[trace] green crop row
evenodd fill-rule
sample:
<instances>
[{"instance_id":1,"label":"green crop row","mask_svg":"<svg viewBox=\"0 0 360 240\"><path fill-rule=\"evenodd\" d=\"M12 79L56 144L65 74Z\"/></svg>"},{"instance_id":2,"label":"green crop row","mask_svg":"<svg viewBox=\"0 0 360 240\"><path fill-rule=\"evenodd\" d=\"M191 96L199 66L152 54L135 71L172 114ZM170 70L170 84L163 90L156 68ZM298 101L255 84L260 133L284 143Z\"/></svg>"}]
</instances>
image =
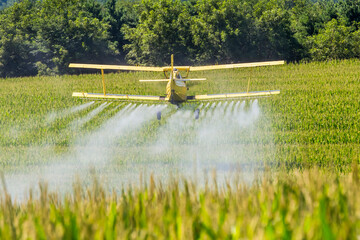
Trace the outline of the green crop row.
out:
<instances>
[{"instance_id":1,"label":"green crop row","mask_svg":"<svg viewBox=\"0 0 360 240\"><path fill-rule=\"evenodd\" d=\"M216 102L204 102L201 108L202 120L187 122L176 121L174 130L170 121L175 116L180 118L202 104L196 102L186 103L179 109L170 105L163 112L163 118L158 122L155 117L140 128L126 133L110 145L98 145L100 153L111 152L113 156L108 167L120 178L127 168L140 168L154 170L162 163L165 170L179 164L188 164L198 159L213 158L205 164L231 168L235 166L227 157L241 161L269 169L251 184L235 180L229 180L227 185L208 184L203 188L199 187L197 181L176 179L169 182L151 180L141 186L123 188L123 192L110 192L95 180L92 187L85 189L78 183L71 194L64 196L57 192L52 192L42 183L40 195L32 193L26 201L13 201L5 190L0 193L0 239L175 239L240 239L244 238L297 239L353 239L359 236L360 212L358 201L359 193L360 114L360 60L354 60L298 64L289 64L283 66L194 73L192 77L207 77L208 81L189 83L190 94L237 92L245 91L250 77L250 90L281 89L280 95L256 99L261 115L254 126L228 130L225 126L236 127L233 117L242 115L230 114L228 118L215 118L223 112L214 112L241 102L245 119L255 99L223 102L221 106ZM98 137L94 134L110 120L129 105L120 101L97 101L81 111L71 112L74 107L83 106L90 101L70 97L73 91L102 92L101 76L97 74L90 75L0 79L0 168L4 171L29 170L55 161L64 160L79 148L87 145L79 140ZM113 93L164 95L165 83L139 83L138 79L152 79L163 78L160 73L106 73L107 91ZM213 121L222 123L209 145L201 145L207 136L196 136L204 129L211 128ZM154 144L166 145L168 134L173 144L163 153L150 154ZM97 109L102 109L99 113L89 118ZM134 109L145 103L135 103Z\"/></svg>"},{"instance_id":2,"label":"green crop row","mask_svg":"<svg viewBox=\"0 0 360 240\"><path fill-rule=\"evenodd\" d=\"M207 77L208 81L189 83L189 94L239 92L246 91L249 78L251 91L261 90L280 89L281 95L258 99L262 117L257 125L257 131L250 137L243 133L233 138L236 144L256 144L260 150L269 145L274 145L276 156L269 161L298 163L290 166L307 165L325 166L334 162L343 169L358 155L360 148L360 127L359 123L360 115L360 60L347 60L345 61L319 62L250 69L237 69L190 73L192 77ZM21 165L23 158L22 149L46 145L66 151L76 139L98 128L127 104L115 100L99 114L78 128L71 128L74 121L82 118L105 102L97 101L90 107L80 112L61 116L64 110L89 101L70 97L73 91L102 92L101 76L97 74L89 75L0 79L0 149L3 153L0 158L2 166ZM164 77L157 73L124 72L106 74L107 92L112 93L120 93L158 95L165 95L165 83L139 83L138 79L155 79ZM155 121L146 125L143 130L127 140L123 141L124 146L142 145L157 137L160 126L166 122L166 118L159 123ZM179 136L179 144L189 144L194 130L190 127ZM182 109L193 108L201 103L185 103ZM31 156L30 162L40 161ZM52 114L56 116L51 122L49 118ZM170 107L172 113L176 112L175 108Z\"/></svg>"}]
</instances>

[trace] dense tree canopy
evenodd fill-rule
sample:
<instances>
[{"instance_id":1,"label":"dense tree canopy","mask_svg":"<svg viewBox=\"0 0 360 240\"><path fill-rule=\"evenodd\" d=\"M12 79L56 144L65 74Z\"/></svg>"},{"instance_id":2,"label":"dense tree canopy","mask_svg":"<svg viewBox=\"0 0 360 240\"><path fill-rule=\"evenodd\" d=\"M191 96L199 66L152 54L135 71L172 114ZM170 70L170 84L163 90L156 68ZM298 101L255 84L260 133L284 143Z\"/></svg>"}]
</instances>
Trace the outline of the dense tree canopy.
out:
<instances>
[{"instance_id":1,"label":"dense tree canopy","mask_svg":"<svg viewBox=\"0 0 360 240\"><path fill-rule=\"evenodd\" d=\"M5 6L0 12L0 77L7 77L44 74L60 74L72 72L67 66L70 62L125 63L148 65L159 65L168 64L170 54L174 53L178 64L205 64L284 59L289 61L357 58L360 54L360 0L186 0L102 0L21 0L11 4L1 1L1 5Z\"/></svg>"}]
</instances>

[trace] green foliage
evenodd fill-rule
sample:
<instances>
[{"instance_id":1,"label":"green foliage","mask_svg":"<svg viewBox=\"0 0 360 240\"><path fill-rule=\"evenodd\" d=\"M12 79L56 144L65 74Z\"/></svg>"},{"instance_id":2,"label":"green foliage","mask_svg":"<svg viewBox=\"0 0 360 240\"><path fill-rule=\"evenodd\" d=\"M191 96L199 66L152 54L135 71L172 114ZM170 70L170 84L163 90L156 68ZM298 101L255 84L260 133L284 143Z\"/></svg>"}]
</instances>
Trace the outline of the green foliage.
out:
<instances>
[{"instance_id":1,"label":"green foliage","mask_svg":"<svg viewBox=\"0 0 360 240\"><path fill-rule=\"evenodd\" d=\"M353 32L353 28L346 26L344 21L340 20L333 19L325 25L325 28L319 32L320 33L309 38L310 52L312 59L316 60L339 59L354 58L360 56L356 49L360 43L356 37L357 32Z\"/></svg>"},{"instance_id":2,"label":"green foliage","mask_svg":"<svg viewBox=\"0 0 360 240\"><path fill-rule=\"evenodd\" d=\"M356 25L360 22L360 1L358 0L343 0L339 2L339 11L341 15L342 16L346 19L348 24L351 25L353 24Z\"/></svg>"},{"instance_id":3,"label":"green foliage","mask_svg":"<svg viewBox=\"0 0 360 240\"><path fill-rule=\"evenodd\" d=\"M33 61L31 51L32 51L32 47L30 39L31 32L26 30L31 29L31 23L29 20L35 15L32 11L35 4L33 1L26 0L20 3L16 3L13 7L5 9L0 15L0 77L13 76L34 75L36 72L36 68Z\"/></svg>"},{"instance_id":4,"label":"green foliage","mask_svg":"<svg viewBox=\"0 0 360 240\"><path fill-rule=\"evenodd\" d=\"M170 54L176 54L178 64L191 65L284 59L289 61L310 60L323 60L359 57L358 43L359 17L359 1L341 0L322 0L318 1L306 0L194 0L182 1L178 0L132 1L108 0L104 1L86 0L57 1L26 0L14 3L0 12L0 77L9 77L35 75L50 75L76 72L67 67L69 62L92 62L109 64L124 63L150 65L167 65Z\"/></svg>"},{"instance_id":5,"label":"green foliage","mask_svg":"<svg viewBox=\"0 0 360 240\"><path fill-rule=\"evenodd\" d=\"M213 0L209 1L201 0L194 5L195 16L192 17L191 30L192 40L193 44L194 62L199 63L208 62L212 63L217 62L239 61L251 58L249 53L252 49L251 36L252 32L253 22L248 15L251 11L251 7L245 2L234 0L229 1Z\"/></svg>"},{"instance_id":6,"label":"green foliage","mask_svg":"<svg viewBox=\"0 0 360 240\"><path fill-rule=\"evenodd\" d=\"M56 1L52 0L42 1L40 10L37 14L40 16L38 20L33 26L34 30L37 34L35 40L36 49L33 53L35 58L38 59L41 64L45 64L50 70L56 73L63 73L68 71L67 64L72 61L82 61L91 62L91 59L97 59L97 61L117 53L116 46L109 41L109 36L108 31L109 25L105 22L101 20L100 11L100 6L97 2L90 0Z\"/></svg>"},{"instance_id":7,"label":"green foliage","mask_svg":"<svg viewBox=\"0 0 360 240\"><path fill-rule=\"evenodd\" d=\"M88 0L56 1L52 0L40 1L27 0L15 4L7 9L0 15L2 24L0 30L1 37L0 48L0 61L1 63L0 76L16 76L40 74L56 74L68 72L67 64L71 61L88 61L92 59L100 60L117 54L116 45L110 41L108 32L109 26L105 21L101 20L101 6L96 1Z\"/></svg>"},{"instance_id":8,"label":"green foliage","mask_svg":"<svg viewBox=\"0 0 360 240\"><path fill-rule=\"evenodd\" d=\"M278 0L280 1L260 1L254 6L256 18L257 34L254 46L257 48L259 59L276 59L278 58L290 60L290 61L299 60L301 55L301 46L298 41L294 36L294 32L291 28L291 17L290 13L286 8L286 1Z\"/></svg>"},{"instance_id":9,"label":"green foliage","mask_svg":"<svg viewBox=\"0 0 360 240\"><path fill-rule=\"evenodd\" d=\"M126 23L126 27L135 27L138 21L138 17L135 9L132 2L124 1L109 0L105 1L105 5L103 6L104 12L102 13L104 21L106 21L110 25L109 32L110 41L117 45L117 50L121 55L116 57L118 58L114 58L114 62L117 60L124 61L125 55L124 48L123 50L124 45L129 44L129 41L125 40L124 33L122 29Z\"/></svg>"},{"instance_id":10,"label":"green foliage","mask_svg":"<svg viewBox=\"0 0 360 240\"><path fill-rule=\"evenodd\" d=\"M159 0L157 1L143 0L139 6L137 6L139 10L139 24L135 27L132 28L129 26L124 27L125 37L130 43L125 45L124 47L127 52L127 57L130 63L139 64L137 63L161 65L167 64L171 54L175 54L181 63L182 59L188 55L189 40L188 40L191 17L185 4L184 4L179 0Z\"/></svg>"},{"instance_id":11,"label":"green foliage","mask_svg":"<svg viewBox=\"0 0 360 240\"><path fill-rule=\"evenodd\" d=\"M0 10L4 9L5 8L10 6L16 2L18 0L0 0Z\"/></svg>"}]
</instances>

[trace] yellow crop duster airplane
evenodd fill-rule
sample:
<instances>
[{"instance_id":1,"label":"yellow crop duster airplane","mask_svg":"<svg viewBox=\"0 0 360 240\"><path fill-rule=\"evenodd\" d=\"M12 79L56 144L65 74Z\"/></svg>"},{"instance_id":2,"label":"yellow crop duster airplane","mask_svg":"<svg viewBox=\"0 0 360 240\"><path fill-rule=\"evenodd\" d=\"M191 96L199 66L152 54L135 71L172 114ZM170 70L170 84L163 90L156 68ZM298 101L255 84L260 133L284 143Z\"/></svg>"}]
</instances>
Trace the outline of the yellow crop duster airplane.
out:
<instances>
[{"instance_id":1,"label":"yellow crop duster airplane","mask_svg":"<svg viewBox=\"0 0 360 240\"><path fill-rule=\"evenodd\" d=\"M68 67L76 68L101 69L103 88L103 93L96 93L74 92L71 96L76 97L88 98L107 99L132 100L168 101L175 104L190 100L198 100L221 99L237 98L259 96L263 96L279 94L281 90L273 90L249 92L249 88L246 92L234 93L212 94L188 96L187 93L186 81L197 81L206 80L205 78L191 79L187 78L190 71L202 71L223 69L227 69L249 67L269 66L272 65L280 65L286 63L283 61L255 62L251 63L244 63L220 65L202 66L195 67L185 66L174 66L174 59L172 54L171 57L171 66L163 67L128 66L114 65L81 64L71 63ZM117 70L140 71L145 71L164 72L166 79L152 80L139 80L142 82L167 82L166 91L166 96L160 96L133 95L123 94L107 94L106 91L104 76L104 70ZM181 77L180 71L185 71L186 73L185 79Z\"/></svg>"}]
</instances>

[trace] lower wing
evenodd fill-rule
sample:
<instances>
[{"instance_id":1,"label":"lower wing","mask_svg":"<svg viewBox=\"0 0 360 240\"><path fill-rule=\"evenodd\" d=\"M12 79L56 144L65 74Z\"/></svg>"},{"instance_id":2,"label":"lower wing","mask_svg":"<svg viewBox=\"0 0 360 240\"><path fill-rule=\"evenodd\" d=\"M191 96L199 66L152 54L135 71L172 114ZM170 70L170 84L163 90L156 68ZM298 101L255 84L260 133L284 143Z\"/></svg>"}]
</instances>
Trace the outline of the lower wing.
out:
<instances>
[{"instance_id":1,"label":"lower wing","mask_svg":"<svg viewBox=\"0 0 360 240\"><path fill-rule=\"evenodd\" d=\"M198 95L192 96L188 96L188 100L199 100L218 99L223 99L240 98L247 97L266 96L280 94L280 90L269 90L267 91L260 91L248 92L234 93L214 94Z\"/></svg>"},{"instance_id":2,"label":"lower wing","mask_svg":"<svg viewBox=\"0 0 360 240\"><path fill-rule=\"evenodd\" d=\"M72 96L75 97L87 98L106 99L110 99L129 100L140 100L159 101L165 101L165 97L163 96L158 96L138 95L118 94L106 94L106 95L98 93L89 93L77 92L73 92Z\"/></svg>"}]
</instances>

